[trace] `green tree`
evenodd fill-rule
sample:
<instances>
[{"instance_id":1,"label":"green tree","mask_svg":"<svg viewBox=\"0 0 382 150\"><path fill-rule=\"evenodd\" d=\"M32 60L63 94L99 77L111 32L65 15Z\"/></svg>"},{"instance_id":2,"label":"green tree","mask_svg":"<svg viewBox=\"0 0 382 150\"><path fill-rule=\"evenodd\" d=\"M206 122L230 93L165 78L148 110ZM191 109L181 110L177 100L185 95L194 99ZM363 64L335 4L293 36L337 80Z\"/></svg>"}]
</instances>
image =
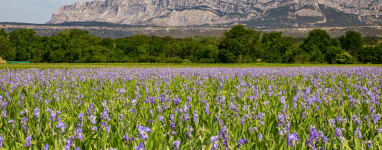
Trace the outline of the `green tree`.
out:
<instances>
[{"instance_id":1,"label":"green tree","mask_svg":"<svg viewBox=\"0 0 382 150\"><path fill-rule=\"evenodd\" d=\"M299 43L295 43L291 48L290 47L286 53L285 58L286 56L285 61L287 63L305 63L310 61L310 57L308 53L302 49L301 45L304 43L300 42L297 42Z\"/></svg>"},{"instance_id":2,"label":"green tree","mask_svg":"<svg viewBox=\"0 0 382 150\"><path fill-rule=\"evenodd\" d=\"M342 64L352 64L354 63L354 59L353 56L351 56L348 52L344 52L342 53L337 55L336 59L337 63Z\"/></svg>"},{"instance_id":3,"label":"green tree","mask_svg":"<svg viewBox=\"0 0 382 150\"><path fill-rule=\"evenodd\" d=\"M354 56L356 63L357 61L359 56L361 51L362 51L363 45L363 41L362 36L360 32L352 31L347 31L345 35L343 35L339 38L341 43L342 48L347 51L350 55Z\"/></svg>"},{"instance_id":4,"label":"green tree","mask_svg":"<svg viewBox=\"0 0 382 150\"><path fill-rule=\"evenodd\" d=\"M6 60L15 60L16 56L16 52L15 48L13 48L8 38L3 36L0 36L0 57L1 57Z\"/></svg>"},{"instance_id":5,"label":"green tree","mask_svg":"<svg viewBox=\"0 0 382 150\"><path fill-rule=\"evenodd\" d=\"M262 49L264 52L263 56L264 60L265 61L269 63L278 63L287 62L286 53L289 49L291 49L294 44L294 39L290 37L283 37L281 32L273 32L271 33L264 33L261 40Z\"/></svg>"},{"instance_id":6,"label":"green tree","mask_svg":"<svg viewBox=\"0 0 382 150\"><path fill-rule=\"evenodd\" d=\"M233 26L230 30L225 32L224 35L224 39L220 44L219 48L227 50L235 56L239 58L238 62L244 62L244 58L247 56L251 56L251 54L256 54L258 46L259 46L260 32L254 30L250 28L247 28L242 25L235 25L237 26ZM222 53L226 54L228 53L224 52Z\"/></svg>"},{"instance_id":7,"label":"green tree","mask_svg":"<svg viewBox=\"0 0 382 150\"><path fill-rule=\"evenodd\" d=\"M328 47L327 51L326 56L325 58L327 63L333 64L337 62L336 59L337 55L341 54L345 51L339 47L333 46L329 46L331 47Z\"/></svg>"},{"instance_id":8,"label":"green tree","mask_svg":"<svg viewBox=\"0 0 382 150\"><path fill-rule=\"evenodd\" d=\"M219 62L224 63L234 63L235 61L235 56L231 51L223 49L221 49L218 55L218 58Z\"/></svg>"},{"instance_id":9,"label":"green tree","mask_svg":"<svg viewBox=\"0 0 382 150\"><path fill-rule=\"evenodd\" d=\"M7 33L4 29L1 29L0 32L0 36L7 37L8 34Z\"/></svg>"},{"instance_id":10,"label":"green tree","mask_svg":"<svg viewBox=\"0 0 382 150\"><path fill-rule=\"evenodd\" d=\"M319 29L315 29L311 31L310 31L308 36L309 37L304 40L302 47L310 56L310 61L318 63L322 63L325 62L326 55L328 52L328 47L332 46L332 41L329 34L324 30Z\"/></svg>"},{"instance_id":11,"label":"green tree","mask_svg":"<svg viewBox=\"0 0 382 150\"><path fill-rule=\"evenodd\" d=\"M9 33L9 37L10 41L12 44L12 46L16 48L16 60L39 60L38 57L42 57L41 47L42 45L40 39L40 37L36 35L35 31L31 29L18 29Z\"/></svg>"}]
</instances>

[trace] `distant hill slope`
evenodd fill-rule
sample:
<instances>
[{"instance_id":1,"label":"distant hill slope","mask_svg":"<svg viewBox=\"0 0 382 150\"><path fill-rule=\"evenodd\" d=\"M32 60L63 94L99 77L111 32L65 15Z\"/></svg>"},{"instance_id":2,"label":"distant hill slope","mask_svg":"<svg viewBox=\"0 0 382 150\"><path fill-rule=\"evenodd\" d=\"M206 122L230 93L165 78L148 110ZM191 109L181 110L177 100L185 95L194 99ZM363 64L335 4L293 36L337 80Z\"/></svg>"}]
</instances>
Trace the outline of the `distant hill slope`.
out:
<instances>
[{"instance_id":1,"label":"distant hill slope","mask_svg":"<svg viewBox=\"0 0 382 150\"><path fill-rule=\"evenodd\" d=\"M285 27L306 27L329 26L348 26L371 25L382 25L382 11L382 0L281 0L107 0L103 1L97 0L90 2L78 2L72 5L63 6L54 13L49 23L54 24L68 22L87 22L85 21L108 22L117 24L138 25L163 26L201 26L230 25L238 23L248 25L254 27L272 27L276 28Z\"/></svg>"},{"instance_id":2,"label":"distant hill slope","mask_svg":"<svg viewBox=\"0 0 382 150\"><path fill-rule=\"evenodd\" d=\"M218 26L199 26L177 27L170 27L148 26L133 26L116 24L100 22L71 22L60 24L42 24L20 23L0 23L0 29L5 29L8 31L10 31L21 28L34 29L37 34L44 36L49 36L57 33L62 30L69 29L79 29L89 31L90 34L105 38L116 38L127 37L133 35L140 34L162 36L169 36L177 38L182 38L198 36L208 36L217 37L221 36L225 31L230 29L230 27ZM322 29L327 30L330 35L334 37L337 37L343 34L349 30L357 31L361 32L363 36L372 37L382 37L382 26L350 26L348 27L319 27ZM315 28L308 27L302 28L267 28L255 27L254 29L264 32L268 32L279 31L286 35L292 36L298 38L302 38L307 36L308 32Z\"/></svg>"}]
</instances>

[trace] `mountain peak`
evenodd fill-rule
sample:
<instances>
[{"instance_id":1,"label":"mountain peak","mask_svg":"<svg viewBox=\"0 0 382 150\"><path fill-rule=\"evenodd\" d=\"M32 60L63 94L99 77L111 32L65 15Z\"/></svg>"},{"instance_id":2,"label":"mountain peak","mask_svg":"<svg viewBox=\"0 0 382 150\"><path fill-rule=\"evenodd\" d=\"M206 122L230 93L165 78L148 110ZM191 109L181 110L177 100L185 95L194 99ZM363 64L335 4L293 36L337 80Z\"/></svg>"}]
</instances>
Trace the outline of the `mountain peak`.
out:
<instances>
[{"instance_id":1,"label":"mountain peak","mask_svg":"<svg viewBox=\"0 0 382 150\"><path fill-rule=\"evenodd\" d=\"M212 25L216 26L223 25L230 25L238 23L245 24L251 26L274 27L300 27L323 26L343 26L366 25L382 25L381 14L382 2L378 0L354 0L350 1L346 0L280 0L109 0L101 1L97 0L89 2L78 2L72 5L63 6L54 13L50 23L78 22L91 21L133 25L173 26L193 26Z\"/></svg>"}]
</instances>

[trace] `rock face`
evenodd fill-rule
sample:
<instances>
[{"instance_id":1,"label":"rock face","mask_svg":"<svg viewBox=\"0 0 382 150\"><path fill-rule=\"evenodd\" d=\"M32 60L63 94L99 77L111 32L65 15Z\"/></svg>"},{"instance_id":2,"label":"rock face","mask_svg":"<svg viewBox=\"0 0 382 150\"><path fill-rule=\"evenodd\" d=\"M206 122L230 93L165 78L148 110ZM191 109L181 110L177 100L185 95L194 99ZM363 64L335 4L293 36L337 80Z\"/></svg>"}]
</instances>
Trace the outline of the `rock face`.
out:
<instances>
[{"instance_id":1,"label":"rock face","mask_svg":"<svg viewBox=\"0 0 382 150\"><path fill-rule=\"evenodd\" d=\"M281 27L299 27L322 26L341 26L364 25L382 25L382 12L380 12L382 5L382 0L109 0L103 1L96 0L89 2L78 2L72 5L63 6L54 13L50 23L54 24L68 22L108 22L120 24L137 25L172 26L232 25L237 23L246 24L250 26Z\"/></svg>"}]
</instances>

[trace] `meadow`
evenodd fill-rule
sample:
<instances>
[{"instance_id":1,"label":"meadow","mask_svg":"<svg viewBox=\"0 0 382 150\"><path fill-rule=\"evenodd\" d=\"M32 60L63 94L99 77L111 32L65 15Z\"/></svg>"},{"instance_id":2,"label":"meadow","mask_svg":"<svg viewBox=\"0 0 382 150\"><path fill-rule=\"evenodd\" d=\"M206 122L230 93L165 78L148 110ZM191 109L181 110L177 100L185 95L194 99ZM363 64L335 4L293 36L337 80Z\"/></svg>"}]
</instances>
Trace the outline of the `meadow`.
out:
<instances>
[{"instance_id":1,"label":"meadow","mask_svg":"<svg viewBox=\"0 0 382 150\"><path fill-rule=\"evenodd\" d=\"M0 69L0 109L1 113L0 130L0 149L156 149L330 149L382 149L381 93L382 79L382 67L378 65L331 65L233 64L60 64L1 64Z\"/></svg>"},{"instance_id":2,"label":"meadow","mask_svg":"<svg viewBox=\"0 0 382 150\"><path fill-rule=\"evenodd\" d=\"M22 64L0 64L0 69L23 69L30 68L47 69L58 68L56 69L85 68L255 68L270 67L274 68L287 67L382 67L382 64L308 64L296 64L274 63L29 63L25 64L21 63Z\"/></svg>"}]
</instances>

